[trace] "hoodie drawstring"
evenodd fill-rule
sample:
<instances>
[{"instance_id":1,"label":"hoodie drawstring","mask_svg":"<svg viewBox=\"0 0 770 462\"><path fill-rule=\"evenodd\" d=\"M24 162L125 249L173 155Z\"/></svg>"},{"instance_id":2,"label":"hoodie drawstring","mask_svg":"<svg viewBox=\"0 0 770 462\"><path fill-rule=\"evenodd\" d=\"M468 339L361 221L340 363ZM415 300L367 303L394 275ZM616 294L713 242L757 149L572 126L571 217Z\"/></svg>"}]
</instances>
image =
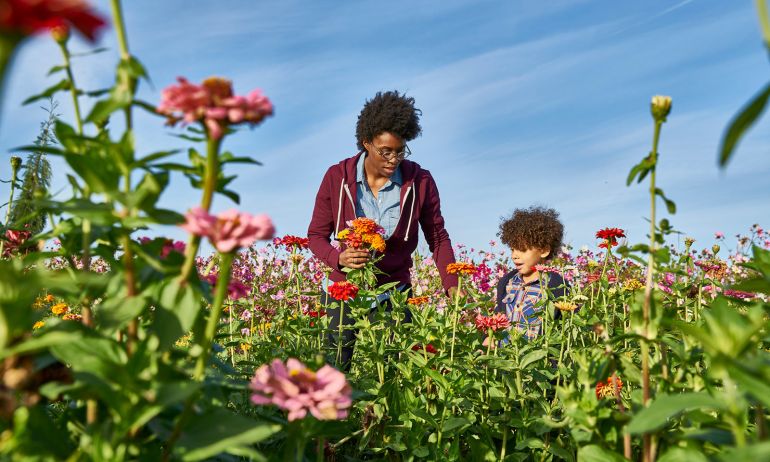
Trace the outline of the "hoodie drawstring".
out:
<instances>
[{"instance_id":1,"label":"hoodie drawstring","mask_svg":"<svg viewBox=\"0 0 770 462\"><path fill-rule=\"evenodd\" d=\"M343 182L344 189L348 197L349 198L353 213L353 216L356 217L356 210L355 203L353 199L350 191L347 184Z\"/></svg>"},{"instance_id":2,"label":"hoodie drawstring","mask_svg":"<svg viewBox=\"0 0 770 462\"><path fill-rule=\"evenodd\" d=\"M410 210L408 223L404 240L405 242L408 241L408 240L413 214L415 202L415 194L412 189L412 186L410 185L406 192L405 196L409 195L410 191L412 194L412 200ZM402 208L403 210L403 205Z\"/></svg>"},{"instance_id":3,"label":"hoodie drawstring","mask_svg":"<svg viewBox=\"0 0 770 462\"><path fill-rule=\"evenodd\" d=\"M340 188L338 207L338 213L336 222L335 227L335 234L334 236L336 240L336 237L339 233L339 225L341 217L342 208L343 194L343 187L345 183L343 178Z\"/></svg>"}]
</instances>

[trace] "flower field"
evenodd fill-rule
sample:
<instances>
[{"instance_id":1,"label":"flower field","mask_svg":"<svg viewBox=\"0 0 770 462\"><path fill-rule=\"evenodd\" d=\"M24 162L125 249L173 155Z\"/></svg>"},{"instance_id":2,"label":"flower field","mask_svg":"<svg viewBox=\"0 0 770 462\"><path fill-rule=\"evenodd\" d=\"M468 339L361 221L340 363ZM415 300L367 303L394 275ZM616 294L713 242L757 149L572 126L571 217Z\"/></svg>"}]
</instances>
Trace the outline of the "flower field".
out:
<instances>
[{"instance_id":1,"label":"flower field","mask_svg":"<svg viewBox=\"0 0 770 462\"><path fill-rule=\"evenodd\" d=\"M86 113L79 110L84 91L78 88L68 45L70 28L93 40L107 22L82 2L26 1L1 2L2 75L30 35L52 28L63 58L51 71L66 74L65 81L32 99L58 95L73 99L76 121L51 120L44 128L56 135L20 149L31 155L60 156L70 169L71 194L54 196L42 189L31 195L34 212L10 212L25 192L18 177L21 158L11 158L11 190L0 241L0 454L1 460L283 460L653 461L770 460L770 233L756 223L744 235L727 238L715 229L716 245L704 247L680 234L655 206L662 202L671 216L677 208L656 183L659 134L671 111L671 97L652 98L652 151L630 170L627 183L650 185L649 242L627 242L623 223L596 230L596 240L578 249L568 247L536 270L542 280L560 274L565 296L542 298L542 333L533 335L518 331L504 314L494 312L498 280L511 270L510 250L491 240L484 250L455 244L456 262L446 268L460 280L458 290L446 293L431 255L415 253L410 294L394 290L395 283L378 287L375 263L388 248L377 223L358 218L336 236L343 245L371 250L374 260L331 285L329 268L311 254L305 236L276 236L271 217L231 209L214 215L210 207L215 194L240 202L225 172L234 165L257 162L222 150L222 141L242 126L257 126L273 116L272 102L258 90L237 96L229 79L211 78L197 84L181 78L152 103L136 99L136 87L148 77L144 68L128 49L119 0L112 0L112 22L120 44L115 83ZM175 151L136 152L133 111L145 111L174 126L191 145L183 162ZM172 176L182 174L201 195L187 212L157 206ZM338 366L342 349L327 338L350 328L358 334L349 372ZM725 163L741 134L757 115L756 111L732 124L722 159ZM146 237L147 230L161 225L177 226L188 234L186 242ZM354 324L330 329L330 310L348 309ZM200 256L202 240L209 241L215 252ZM107 129L109 120L121 120L123 129Z\"/></svg>"}]
</instances>

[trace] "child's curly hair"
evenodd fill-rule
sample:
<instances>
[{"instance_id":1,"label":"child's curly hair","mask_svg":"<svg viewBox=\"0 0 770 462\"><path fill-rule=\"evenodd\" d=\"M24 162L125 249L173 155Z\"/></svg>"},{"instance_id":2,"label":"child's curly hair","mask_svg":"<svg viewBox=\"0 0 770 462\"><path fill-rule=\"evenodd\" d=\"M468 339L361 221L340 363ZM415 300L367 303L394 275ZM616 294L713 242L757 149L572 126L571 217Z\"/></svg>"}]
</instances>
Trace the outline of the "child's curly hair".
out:
<instances>
[{"instance_id":1,"label":"child's curly hair","mask_svg":"<svg viewBox=\"0 0 770 462\"><path fill-rule=\"evenodd\" d=\"M510 218L501 218L498 235L503 243L512 249L525 251L534 248L551 251L547 259L554 258L561 247L564 229L563 225L559 220L559 214L553 209L534 206L527 209L515 209Z\"/></svg>"}]
</instances>

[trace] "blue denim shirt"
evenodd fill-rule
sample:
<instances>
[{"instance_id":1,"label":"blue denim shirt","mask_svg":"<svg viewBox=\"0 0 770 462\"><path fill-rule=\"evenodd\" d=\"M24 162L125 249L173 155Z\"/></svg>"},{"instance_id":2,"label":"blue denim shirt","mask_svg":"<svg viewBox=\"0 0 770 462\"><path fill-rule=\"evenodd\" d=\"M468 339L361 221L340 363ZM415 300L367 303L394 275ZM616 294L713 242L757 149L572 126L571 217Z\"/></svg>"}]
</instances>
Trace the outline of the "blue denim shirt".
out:
<instances>
[{"instance_id":1,"label":"blue denim shirt","mask_svg":"<svg viewBox=\"0 0 770 462\"><path fill-rule=\"evenodd\" d=\"M385 229L384 239L388 239L394 232L399 220L400 210L400 196L402 181L401 168L399 166L385 185L380 189L376 199L368 184L364 168L364 160L367 153L360 156L357 165L357 174L356 215L373 219Z\"/></svg>"}]
</instances>

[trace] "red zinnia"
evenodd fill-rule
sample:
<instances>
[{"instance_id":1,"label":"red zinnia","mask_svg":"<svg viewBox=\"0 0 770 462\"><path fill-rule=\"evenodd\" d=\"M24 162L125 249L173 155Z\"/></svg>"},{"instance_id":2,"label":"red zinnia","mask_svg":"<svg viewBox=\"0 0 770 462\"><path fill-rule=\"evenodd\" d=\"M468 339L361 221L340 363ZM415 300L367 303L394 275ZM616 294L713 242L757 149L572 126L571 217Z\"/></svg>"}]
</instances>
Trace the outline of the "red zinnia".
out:
<instances>
[{"instance_id":1,"label":"red zinnia","mask_svg":"<svg viewBox=\"0 0 770 462\"><path fill-rule=\"evenodd\" d=\"M424 348L426 352L433 354L437 354L438 352L436 348L431 344L427 344ZM412 347L413 352L414 351L419 351L423 349L423 345L417 344Z\"/></svg>"},{"instance_id":2,"label":"red zinnia","mask_svg":"<svg viewBox=\"0 0 770 462\"><path fill-rule=\"evenodd\" d=\"M345 301L356 297L359 289L356 285L350 282L346 281L340 281L332 284L328 289L329 295L333 298L340 301Z\"/></svg>"},{"instance_id":3,"label":"red zinnia","mask_svg":"<svg viewBox=\"0 0 770 462\"><path fill-rule=\"evenodd\" d=\"M283 245L288 248L291 248L292 246L296 246L299 248L307 248L309 245L309 239L291 235L287 235L280 239L279 240L279 244Z\"/></svg>"},{"instance_id":4,"label":"red zinnia","mask_svg":"<svg viewBox=\"0 0 770 462\"><path fill-rule=\"evenodd\" d=\"M5 33L28 35L45 30L70 25L79 31L91 41L95 40L97 31L106 24L105 20L96 14L89 4L82 0L1 0L0 5L0 32Z\"/></svg>"},{"instance_id":5,"label":"red zinnia","mask_svg":"<svg viewBox=\"0 0 770 462\"><path fill-rule=\"evenodd\" d=\"M611 246L613 247L618 245L617 240L619 238L626 238L625 234L623 229L618 228L604 228L604 229L597 231L595 237L598 239L603 239L603 242L599 244L599 248L607 248Z\"/></svg>"}]
</instances>

